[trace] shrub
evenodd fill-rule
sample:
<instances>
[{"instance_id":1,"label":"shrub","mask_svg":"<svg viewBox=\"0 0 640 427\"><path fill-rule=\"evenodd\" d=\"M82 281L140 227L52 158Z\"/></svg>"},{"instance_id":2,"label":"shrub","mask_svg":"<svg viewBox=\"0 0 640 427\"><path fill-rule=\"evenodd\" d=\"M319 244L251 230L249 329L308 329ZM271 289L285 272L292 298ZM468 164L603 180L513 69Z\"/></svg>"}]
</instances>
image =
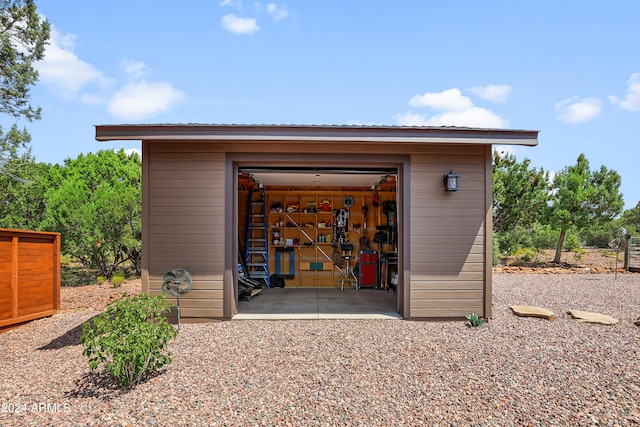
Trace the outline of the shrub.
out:
<instances>
[{"instance_id":1,"label":"shrub","mask_svg":"<svg viewBox=\"0 0 640 427\"><path fill-rule=\"evenodd\" d=\"M61 286L68 287L76 287L85 285L94 284L97 282L97 272L80 266L61 266L60 274L61 276Z\"/></svg>"},{"instance_id":2,"label":"shrub","mask_svg":"<svg viewBox=\"0 0 640 427\"><path fill-rule=\"evenodd\" d=\"M501 260L501 255L498 237L496 233L493 233L492 241L493 239L492 248L492 262L493 266L497 266L500 264Z\"/></svg>"},{"instance_id":3,"label":"shrub","mask_svg":"<svg viewBox=\"0 0 640 427\"><path fill-rule=\"evenodd\" d=\"M612 233L605 230L599 230L595 231L589 231L584 234L584 238L586 246L591 246L597 248L609 248L610 243L613 239Z\"/></svg>"},{"instance_id":4,"label":"shrub","mask_svg":"<svg viewBox=\"0 0 640 427\"><path fill-rule=\"evenodd\" d=\"M466 316L466 318L469 322L469 326L473 327L477 327L482 326L485 322L486 324L486 319L485 319L481 317L476 313L470 313L470 314Z\"/></svg>"},{"instance_id":5,"label":"shrub","mask_svg":"<svg viewBox=\"0 0 640 427\"><path fill-rule=\"evenodd\" d=\"M85 348L82 354L89 359L89 366L92 371L104 363L107 371L115 378L120 386L132 386L146 378L148 374L171 362L170 354L164 350L169 340L177 337L177 332L162 314L170 311L171 305L163 294L153 298L145 293L135 297L124 294L121 298L113 301L107 305L105 312L86 322L82 329L81 341Z\"/></svg>"},{"instance_id":6,"label":"shrub","mask_svg":"<svg viewBox=\"0 0 640 427\"><path fill-rule=\"evenodd\" d=\"M532 248L520 248L514 252L514 256L520 260L526 263L532 261L536 256L538 252L538 251Z\"/></svg>"},{"instance_id":7,"label":"shrub","mask_svg":"<svg viewBox=\"0 0 640 427\"><path fill-rule=\"evenodd\" d=\"M107 279L103 276L97 276L97 278L96 279L98 284L101 284L105 282L106 280Z\"/></svg>"},{"instance_id":8,"label":"shrub","mask_svg":"<svg viewBox=\"0 0 640 427\"><path fill-rule=\"evenodd\" d=\"M122 285L125 281L125 277L122 275L114 275L111 280L112 283L114 288L118 288L122 286Z\"/></svg>"},{"instance_id":9,"label":"shrub","mask_svg":"<svg viewBox=\"0 0 640 427\"><path fill-rule=\"evenodd\" d=\"M555 249L557 245L560 232L549 225L543 225L538 223L534 223L529 227L516 226L511 232L502 232L497 235L499 246L501 251L506 254L514 254L519 248L533 248L537 251L541 249ZM581 247L580 238L576 230L569 229L565 237L564 248L572 249Z\"/></svg>"}]
</instances>

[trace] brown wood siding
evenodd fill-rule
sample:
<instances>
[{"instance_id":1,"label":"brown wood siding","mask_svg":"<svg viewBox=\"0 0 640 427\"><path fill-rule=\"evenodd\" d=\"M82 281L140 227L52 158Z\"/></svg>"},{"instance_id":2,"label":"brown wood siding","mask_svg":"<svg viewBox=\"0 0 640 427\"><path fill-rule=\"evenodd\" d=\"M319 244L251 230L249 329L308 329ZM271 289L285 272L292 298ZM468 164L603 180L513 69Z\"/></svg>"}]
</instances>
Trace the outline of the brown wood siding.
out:
<instances>
[{"instance_id":1,"label":"brown wood siding","mask_svg":"<svg viewBox=\"0 0 640 427\"><path fill-rule=\"evenodd\" d=\"M487 150L483 147L458 147L441 147L411 156L410 191L408 201L410 229L409 238L409 296L410 306L408 318L461 318L474 311L485 316L485 219L487 211L487 192L485 163ZM458 192L444 192L443 175L452 169L460 175Z\"/></svg>"},{"instance_id":2,"label":"brown wood siding","mask_svg":"<svg viewBox=\"0 0 640 427\"><path fill-rule=\"evenodd\" d=\"M60 237L59 233L53 233L0 229L0 327L8 326L51 315L55 313L60 307Z\"/></svg>"},{"instance_id":3,"label":"brown wood siding","mask_svg":"<svg viewBox=\"0 0 640 427\"><path fill-rule=\"evenodd\" d=\"M225 153L210 152L199 146L197 150L190 150L182 144L145 144L143 153L146 165L144 181L146 194L145 229L142 235L147 239L144 245L147 256L143 258L143 269L146 273L146 281L143 273L143 290L154 296L161 293L163 275L172 269L183 268L191 274L193 281L192 290L180 300L181 318L223 318L223 275L226 249L224 244L225 228ZM169 298L176 305L175 299Z\"/></svg>"},{"instance_id":4,"label":"brown wood siding","mask_svg":"<svg viewBox=\"0 0 640 427\"><path fill-rule=\"evenodd\" d=\"M235 264L234 242L225 233L225 227L237 228L238 208L226 205L244 202L245 193L236 194L232 200L227 192L233 189L233 161L248 164L288 165L308 162L347 165L399 164L406 168L398 188L400 238L402 245L401 261L400 312L405 318L461 318L473 311L485 316L490 314L490 265L486 262L491 235L486 233L490 211L490 146L389 144L376 146L375 154L367 144L320 144L312 146L287 142L251 143L235 144L231 142L173 142L143 141L144 171L143 287L153 294L160 292L162 274L176 267L186 268L194 277L194 291L218 291L207 294L190 294L181 300L182 316L186 318L228 318L236 312L231 266ZM445 193L442 175L452 169L460 174L460 192ZM300 153L318 153L312 160ZM343 155L329 154L339 146Z\"/></svg>"}]
</instances>

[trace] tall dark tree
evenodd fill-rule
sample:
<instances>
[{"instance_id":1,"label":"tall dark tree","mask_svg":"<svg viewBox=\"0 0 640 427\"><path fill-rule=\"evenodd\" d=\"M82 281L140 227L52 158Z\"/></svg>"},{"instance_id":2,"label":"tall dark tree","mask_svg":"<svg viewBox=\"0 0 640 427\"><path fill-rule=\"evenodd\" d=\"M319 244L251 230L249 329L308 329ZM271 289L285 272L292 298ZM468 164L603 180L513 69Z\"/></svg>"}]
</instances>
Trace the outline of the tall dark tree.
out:
<instances>
[{"instance_id":1,"label":"tall dark tree","mask_svg":"<svg viewBox=\"0 0 640 427\"><path fill-rule=\"evenodd\" d=\"M38 81L38 74L34 66L35 62L43 59L46 45L50 35L50 26L48 22L40 19L34 0L0 0L0 113L7 114L17 118L23 118L30 121L40 118L40 108L34 108L30 102L30 88Z\"/></svg>"},{"instance_id":2,"label":"tall dark tree","mask_svg":"<svg viewBox=\"0 0 640 427\"><path fill-rule=\"evenodd\" d=\"M567 230L571 227L583 228L593 224L603 224L611 221L622 212L623 204L623 198L619 190L621 183L620 175L615 171L602 166L596 171L592 171L584 154L580 154L575 165L566 167L554 177L552 201L550 216L551 223L560 231L554 262L559 263Z\"/></svg>"},{"instance_id":3,"label":"tall dark tree","mask_svg":"<svg viewBox=\"0 0 640 427\"><path fill-rule=\"evenodd\" d=\"M30 105L30 89L38 81L38 73L33 64L44 58L45 47L50 37L50 25L38 15L34 0L0 0L0 114L11 116L14 120L23 119L31 121L40 119L41 108ZM26 179L22 176L25 160L30 160L29 143L31 139L26 129L20 131L15 123L8 132L0 126L0 173L23 183ZM9 197L5 197L0 202L6 204Z\"/></svg>"},{"instance_id":4,"label":"tall dark tree","mask_svg":"<svg viewBox=\"0 0 640 427\"><path fill-rule=\"evenodd\" d=\"M509 153L504 154L494 150L493 157L493 228L495 232L510 232L517 226L527 227L539 220L548 204L549 196L549 181L548 172L531 167L529 159L525 158L523 162L518 162L515 156Z\"/></svg>"}]
</instances>

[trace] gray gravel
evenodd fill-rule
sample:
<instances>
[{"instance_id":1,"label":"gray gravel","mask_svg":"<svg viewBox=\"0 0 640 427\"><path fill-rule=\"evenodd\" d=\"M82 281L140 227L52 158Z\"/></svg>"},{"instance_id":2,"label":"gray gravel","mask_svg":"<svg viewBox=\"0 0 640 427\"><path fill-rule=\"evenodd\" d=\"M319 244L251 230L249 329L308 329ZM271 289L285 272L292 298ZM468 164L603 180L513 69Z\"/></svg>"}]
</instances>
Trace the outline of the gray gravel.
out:
<instances>
[{"instance_id":1,"label":"gray gravel","mask_svg":"<svg viewBox=\"0 0 640 427\"><path fill-rule=\"evenodd\" d=\"M640 328L632 323L640 314L640 274L619 274L616 281L612 274L546 275L498 275L494 276L494 318L481 328L468 328L463 321L430 323L389 320L235 321L206 324L183 324L180 335L170 345L175 360L166 370L130 391L119 391L102 371L90 373L79 342L80 324L98 312L85 310L59 314L0 335L0 405L0 426L158 425L285 426L394 425L461 426L640 425ZM579 323L565 313L570 309L597 311L618 318L618 325L607 326ZM552 322L541 319L515 317L509 309L510 305L540 305L556 312L558 319Z\"/></svg>"}]
</instances>

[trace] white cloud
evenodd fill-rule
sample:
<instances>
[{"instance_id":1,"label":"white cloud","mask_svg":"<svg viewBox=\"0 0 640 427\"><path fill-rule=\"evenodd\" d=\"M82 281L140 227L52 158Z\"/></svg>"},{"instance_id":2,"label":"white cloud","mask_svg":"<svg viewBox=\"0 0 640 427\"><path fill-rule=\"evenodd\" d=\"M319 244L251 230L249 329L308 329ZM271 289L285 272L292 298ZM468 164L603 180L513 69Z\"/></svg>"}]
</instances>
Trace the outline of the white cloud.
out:
<instances>
[{"instance_id":1,"label":"white cloud","mask_svg":"<svg viewBox=\"0 0 640 427\"><path fill-rule=\"evenodd\" d=\"M223 0L220 2L220 6L227 7L225 6L230 6L235 7L238 9L242 9L242 2L239 0Z\"/></svg>"},{"instance_id":2,"label":"white cloud","mask_svg":"<svg viewBox=\"0 0 640 427\"><path fill-rule=\"evenodd\" d=\"M504 128L508 126L508 121L490 110L475 106L466 110L454 111L447 112L430 117L428 121L428 126L456 126L467 127L490 128Z\"/></svg>"},{"instance_id":3,"label":"white cloud","mask_svg":"<svg viewBox=\"0 0 640 427\"><path fill-rule=\"evenodd\" d=\"M141 78L146 75L146 66L143 61L124 60L121 64L122 68L124 69L126 73L135 78Z\"/></svg>"},{"instance_id":4,"label":"white cloud","mask_svg":"<svg viewBox=\"0 0 640 427\"><path fill-rule=\"evenodd\" d=\"M170 83L164 82L150 83L144 80L142 80L134 84L129 84L125 86L115 94L108 104L108 110L113 116L124 119L133 120L141 120L160 113L166 112L175 103L184 98L184 94L172 87Z\"/></svg>"},{"instance_id":5,"label":"white cloud","mask_svg":"<svg viewBox=\"0 0 640 427\"><path fill-rule=\"evenodd\" d=\"M346 125L353 126L380 126L384 124L373 122L368 122L364 123L358 120L354 119L346 121Z\"/></svg>"},{"instance_id":6,"label":"white cloud","mask_svg":"<svg viewBox=\"0 0 640 427\"><path fill-rule=\"evenodd\" d=\"M489 85L485 86L481 86L473 87L469 90L481 98L487 100L500 103L506 103L512 88L508 85Z\"/></svg>"},{"instance_id":7,"label":"white cloud","mask_svg":"<svg viewBox=\"0 0 640 427\"><path fill-rule=\"evenodd\" d=\"M274 20L274 21L278 21L287 17L288 13L285 9L279 8L276 4L272 3L268 3L267 6L267 10Z\"/></svg>"},{"instance_id":8,"label":"white cloud","mask_svg":"<svg viewBox=\"0 0 640 427\"><path fill-rule=\"evenodd\" d=\"M558 113L557 118L567 123L576 124L587 122L599 116L601 109L601 101L597 98L588 98L580 99L576 97L572 97L556 104L555 106Z\"/></svg>"},{"instance_id":9,"label":"white cloud","mask_svg":"<svg viewBox=\"0 0 640 427\"><path fill-rule=\"evenodd\" d=\"M254 18L247 18L239 17L234 14L227 14L222 17L221 22L223 27L228 30L236 34L252 34L260 30Z\"/></svg>"},{"instance_id":10,"label":"white cloud","mask_svg":"<svg viewBox=\"0 0 640 427\"><path fill-rule=\"evenodd\" d=\"M72 98L89 85L97 85L100 90L104 90L112 86L114 82L91 64L79 59L73 51L74 47L75 35L71 34L61 34L52 25L50 43L46 48L44 60L36 62L35 66L39 73L39 81L46 85L50 85L57 94L64 98Z\"/></svg>"},{"instance_id":11,"label":"white cloud","mask_svg":"<svg viewBox=\"0 0 640 427\"><path fill-rule=\"evenodd\" d=\"M165 82L147 82L141 78L147 74L146 67L143 61L123 60L120 65L127 75L129 83L114 93L116 80L105 76L102 72L91 64L82 60L73 52L76 38L75 34L62 34L52 25L50 44L47 46L44 60L36 63L40 81L43 85L51 87L61 98L76 99L85 104L95 106L107 106L109 112L116 117L133 120L145 118L155 114L165 112L176 102L183 98L184 94Z\"/></svg>"},{"instance_id":12,"label":"white cloud","mask_svg":"<svg viewBox=\"0 0 640 427\"><path fill-rule=\"evenodd\" d=\"M427 120L426 116L418 113L408 112L400 113L394 116L399 126L427 126Z\"/></svg>"},{"instance_id":13,"label":"white cloud","mask_svg":"<svg viewBox=\"0 0 640 427\"><path fill-rule=\"evenodd\" d=\"M624 99L620 99L616 96L609 96L609 101L613 104L618 104L624 109L630 111L640 111L640 73L633 73L627 82L628 86L628 91Z\"/></svg>"},{"instance_id":14,"label":"white cloud","mask_svg":"<svg viewBox=\"0 0 640 427\"><path fill-rule=\"evenodd\" d=\"M399 125L408 126L452 126L465 127L488 128L506 128L508 125L508 121L488 109L475 106L465 110L450 111L430 116L409 112L397 115L396 118Z\"/></svg>"},{"instance_id":15,"label":"white cloud","mask_svg":"<svg viewBox=\"0 0 640 427\"><path fill-rule=\"evenodd\" d=\"M438 110L443 110L447 111L454 110L464 110L472 107L473 105L472 101L467 97L461 94L460 88L453 88L436 93L430 93L428 92L423 95L416 95L409 101L409 105L416 107L427 107Z\"/></svg>"},{"instance_id":16,"label":"white cloud","mask_svg":"<svg viewBox=\"0 0 640 427\"><path fill-rule=\"evenodd\" d=\"M508 121L499 115L488 109L473 105L471 99L463 95L457 87L434 93L428 92L423 95L417 95L410 99L409 105L415 107L426 107L440 112L432 115L409 112L397 114L395 118L399 125L406 126L449 126L491 128L504 128L508 126Z\"/></svg>"}]
</instances>

